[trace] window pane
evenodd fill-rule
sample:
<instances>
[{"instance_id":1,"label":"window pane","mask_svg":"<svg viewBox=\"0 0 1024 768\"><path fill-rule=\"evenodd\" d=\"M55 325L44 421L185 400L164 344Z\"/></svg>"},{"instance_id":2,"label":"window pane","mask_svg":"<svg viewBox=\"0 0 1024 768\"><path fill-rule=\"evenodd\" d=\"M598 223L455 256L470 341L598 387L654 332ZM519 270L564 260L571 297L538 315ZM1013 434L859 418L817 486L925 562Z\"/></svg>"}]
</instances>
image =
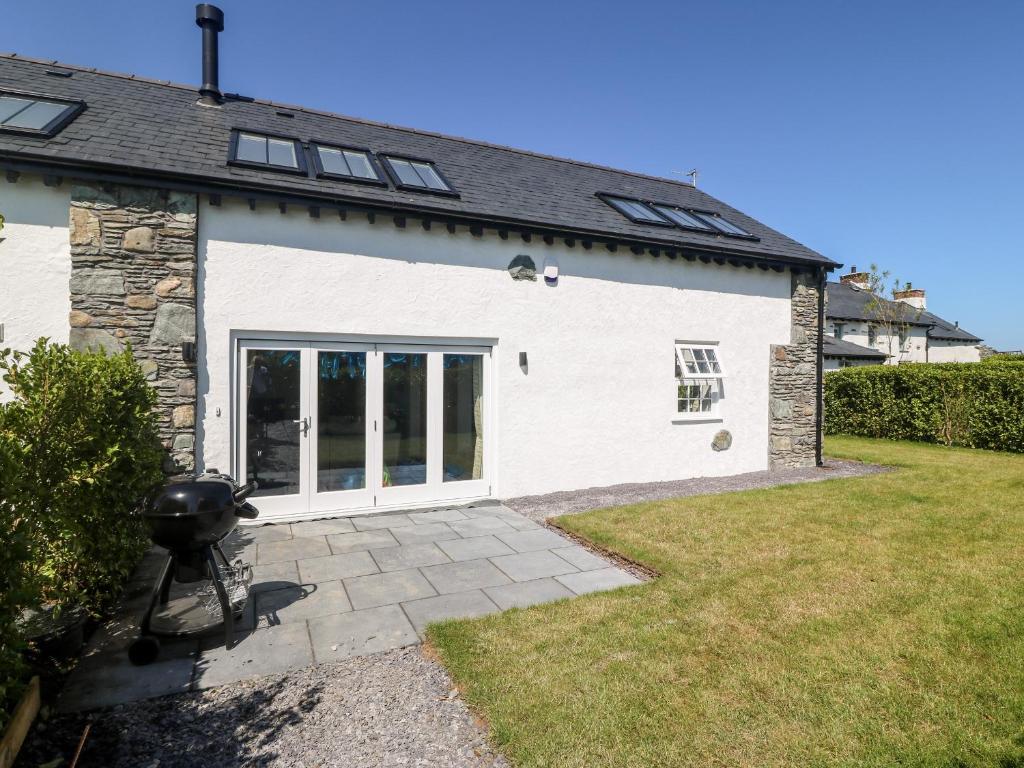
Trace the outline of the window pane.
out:
<instances>
[{"instance_id":1,"label":"window pane","mask_svg":"<svg viewBox=\"0 0 1024 768\"><path fill-rule=\"evenodd\" d=\"M236 160L261 163L267 163L267 152L266 139L263 137L240 133L238 139L236 154Z\"/></svg>"},{"instance_id":2,"label":"window pane","mask_svg":"<svg viewBox=\"0 0 1024 768\"><path fill-rule=\"evenodd\" d=\"M317 486L319 492L360 489L366 486L366 357L364 352L349 352L319 351L318 356L317 407Z\"/></svg>"},{"instance_id":3,"label":"window pane","mask_svg":"<svg viewBox=\"0 0 1024 768\"><path fill-rule=\"evenodd\" d=\"M39 130L68 109L67 105L41 101L37 101L32 105L12 116L3 124L7 127L13 127Z\"/></svg>"},{"instance_id":4,"label":"window pane","mask_svg":"<svg viewBox=\"0 0 1024 768\"><path fill-rule=\"evenodd\" d=\"M328 173L343 175L351 175L350 169L343 154L340 150L321 147L317 147L323 170Z\"/></svg>"},{"instance_id":5,"label":"window pane","mask_svg":"<svg viewBox=\"0 0 1024 768\"><path fill-rule=\"evenodd\" d=\"M445 482L452 481L481 479L482 475L483 457L483 355L455 354L444 354L443 361L444 412L443 417L443 478Z\"/></svg>"},{"instance_id":6,"label":"window pane","mask_svg":"<svg viewBox=\"0 0 1024 768\"><path fill-rule=\"evenodd\" d=\"M413 186L422 187L423 183L419 176L413 168L410 163L404 160L389 158L390 163L397 176L398 176L401 184Z\"/></svg>"},{"instance_id":7,"label":"window pane","mask_svg":"<svg viewBox=\"0 0 1024 768\"><path fill-rule=\"evenodd\" d=\"M246 479L257 481L259 487L253 496L272 496L300 493L300 425L295 422L300 416L301 355L299 350L248 350L246 361L247 402L246 407Z\"/></svg>"},{"instance_id":8,"label":"window pane","mask_svg":"<svg viewBox=\"0 0 1024 768\"><path fill-rule=\"evenodd\" d=\"M682 226L706 230L711 229L706 223L694 216L684 211L679 210L662 206L655 206L656 210L663 214L676 223Z\"/></svg>"},{"instance_id":9,"label":"window pane","mask_svg":"<svg viewBox=\"0 0 1024 768\"><path fill-rule=\"evenodd\" d=\"M608 202L612 204L615 208L628 217L648 222L657 222L664 223L664 220L646 205L637 201L619 198L608 198Z\"/></svg>"},{"instance_id":10,"label":"window pane","mask_svg":"<svg viewBox=\"0 0 1024 768\"><path fill-rule=\"evenodd\" d=\"M424 184L431 189L447 191L448 187L441 179L434 169L430 165L422 163L412 163L413 167L422 179Z\"/></svg>"},{"instance_id":11,"label":"window pane","mask_svg":"<svg viewBox=\"0 0 1024 768\"><path fill-rule=\"evenodd\" d=\"M692 352L689 348L683 348L683 356L687 371L690 373L697 373L697 369Z\"/></svg>"},{"instance_id":12,"label":"window pane","mask_svg":"<svg viewBox=\"0 0 1024 768\"><path fill-rule=\"evenodd\" d=\"M379 179L376 172L366 155L358 152L346 151L344 154L349 166L351 174L356 177L368 179Z\"/></svg>"},{"instance_id":13,"label":"window pane","mask_svg":"<svg viewBox=\"0 0 1024 768\"><path fill-rule=\"evenodd\" d=\"M712 226L720 231L730 234L735 234L745 235L749 234L737 226L719 216L707 214L701 214L701 218L706 221Z\"/></svg>"},{"instance_id":14,"label":"window pane","mask_svg":"<svg viewBox=\"0 0 1024 768\"><path fill-rule=\"evenodd\" d=\"M384 353L383 414L383 461L382 486L387 486L426 484L427 398L427 354Z\"/></svg>"},{"instance_id":15,"label":"window pane","mask_svg":"<svg viewBox=\"0 0 1024 768\"><path fill-rule=\"evenodd\" d=\"M30 106L33 102L31 100L6 96L0 97L0 124L5 124L8 119Z\"/></svg>"},{"instance_id":16,"label":"window pane","mask_svg":"<svg viewBox=\"0 0 1024 768\"><path fill-rule=\"evenodd\" d=\"M297 163L294 142L285 140L273 139L268 139L268 159L270 164L289 167L297 168Z\"/></svg>"}]
</instances>

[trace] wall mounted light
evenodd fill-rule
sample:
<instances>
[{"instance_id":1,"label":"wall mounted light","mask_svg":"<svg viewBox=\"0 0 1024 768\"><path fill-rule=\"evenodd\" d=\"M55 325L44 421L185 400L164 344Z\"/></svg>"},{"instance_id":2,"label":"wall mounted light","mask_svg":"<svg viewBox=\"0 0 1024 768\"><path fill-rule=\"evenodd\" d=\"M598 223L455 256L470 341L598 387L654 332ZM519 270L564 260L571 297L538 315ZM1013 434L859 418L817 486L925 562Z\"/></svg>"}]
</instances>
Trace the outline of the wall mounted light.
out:
<instances>
[{"instance_id":1,"label":"wall mounted light","mask_svg":"<svg viewBox=\"0 0 1024 768\"><path fill-rule=\"evenodd\" d=\"M196 348L196 343L193 341L183 341L181 347L182 360L186 363L195 363L197 359Z\"/></svg>"},{"instance_id":2,"label":"wall mounted light","mask_svg":"<svg viewBox=\"0 0 1024 768\"><path fill-rule=\"evenodd\" d=\"M528 373L528 363L527 352L521 351L519 354L519 365L524 373Z\"/></svg>"}]
</instances>

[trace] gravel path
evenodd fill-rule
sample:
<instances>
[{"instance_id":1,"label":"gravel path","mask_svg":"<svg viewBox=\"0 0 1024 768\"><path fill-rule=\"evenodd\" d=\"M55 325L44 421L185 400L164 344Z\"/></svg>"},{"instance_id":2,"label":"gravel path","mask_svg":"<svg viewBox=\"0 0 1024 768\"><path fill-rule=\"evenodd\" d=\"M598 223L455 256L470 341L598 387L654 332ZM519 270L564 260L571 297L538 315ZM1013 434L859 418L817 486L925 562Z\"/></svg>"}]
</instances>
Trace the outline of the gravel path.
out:
<instances>
[{"instance_id":1,"label":"gravel path","mask_svg":"<svg viewBox=\"0 0 1024 768\"><path fill-rule=\"evenodd\" d=\"M488 748L485 729L476 722L454 690L445 669L414 647L257 679L200 692L162 698L93 713L91 731L78 768L221 768L251 766L282 768L430 766L459 768L508 767L508 762ZM68 761L89 716L54 717L41 731L36 729L19 758L18 768L42 765L62 755Z\"/></svg>"},{"instance_id":2,"label":"gravel path","mask_svg":"<svg viewBox=\"0 0 1024 768\"><path fill-rule=\"evenodd\" d=\"M887 467L829 458L822 467L755 472L723 477L707 477L676 481L627 484L507 499L503 503L512 509L540 523L548 518L584 512L590 510L656 500L764 488L778 485L819 481L845 477L853 477L889 471Z\"/></svg>"}]
</instances>

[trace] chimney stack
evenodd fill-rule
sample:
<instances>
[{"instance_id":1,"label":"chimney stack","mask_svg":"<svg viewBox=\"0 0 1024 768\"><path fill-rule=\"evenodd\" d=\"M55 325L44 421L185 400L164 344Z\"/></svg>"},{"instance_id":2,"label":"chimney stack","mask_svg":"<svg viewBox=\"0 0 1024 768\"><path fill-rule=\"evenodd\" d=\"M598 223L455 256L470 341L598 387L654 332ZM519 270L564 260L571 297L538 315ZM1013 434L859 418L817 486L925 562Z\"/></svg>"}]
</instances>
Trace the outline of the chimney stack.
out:
<instances>
[{"instance_id":1,"label":"chimney stack","mask_svg":"<svg viewBox=\"0 0 1024 768\"><path fill-rule=\"evenodd\" d=\"M221 104L222 96L219 85L218 35L224 28L224 14L219 8L211 4L197 4L196 9L196 24L202 28L202 84L199 89L200 97L199 103L210 106L215 106Z\"/></svg>"},{"instance_id":2,"label":"chimney stack","mask_svg":"<svg viewBox=\"0 0 1024 768\"><path fill-rule=\"evenodd\" d=\"M893 299L903 302L916 309L922 311L926 310L926 297L924 289L914 289L909 281L903 290L893 291Z\"/></svg>"},{"instance_id":3,"label":"chimney stack","mask_svg":"<svg viewBox=\"0 0 1024 768\"><path fill-rule=\"evenodd\" d=\"M859 272L854 264L851 268L849 274L843 275L839 278L841 283L851 285L863 290L868 290L870 287L870 274L866 272Z\"/></svg>"}]
</instances>

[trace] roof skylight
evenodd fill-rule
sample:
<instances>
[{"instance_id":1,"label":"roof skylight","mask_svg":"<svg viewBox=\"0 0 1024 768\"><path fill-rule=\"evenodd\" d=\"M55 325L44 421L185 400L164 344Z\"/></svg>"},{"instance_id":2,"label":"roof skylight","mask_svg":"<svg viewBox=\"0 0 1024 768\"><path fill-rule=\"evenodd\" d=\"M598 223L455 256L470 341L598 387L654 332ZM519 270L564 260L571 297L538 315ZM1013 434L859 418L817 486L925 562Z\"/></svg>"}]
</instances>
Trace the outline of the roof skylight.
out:
<instances>
[{"instance_id":1,"label":"roof skylight","mask_svg":"<svg viewBox=\"0 0 1024 768\"><path fill-rule=\"evenodd\" d=\"M751 234L717 214L693 209L685 209L662 203L643 201L599 193L599 197L629 219L635 223L674 226L685 229L739 237L754 238Z\"/></svg>"},{"instance_id":2,"label":"roof skylight","mask_svg":"<svg viewBox=\"0 0 1024 768\"><path fill-rule=\"evenodd\" d=\"M74 118L85 106L79 102L67 102L17 94L0 94L0 130L52 136Z\"/></svg>"},{"instance_id":3,"label":"roof skylight","mask_svg":"<svg viewBox=\"0 0 1024 768\"><path fill-rule=\"evenodd\" d=\"M426 161L387 155L380 155L397 187L401 188L452 194L454 191L433 163Z\"/></svg>"},{"instance_id":4,"label":"roof skylight","mask_svg":"<svg viewBox=\"0 0 1024 768\"><path fill-rule=\"evenodd\" d=\"M253 166L260 166L299 172L306 172L301 147L295 139L282 138L242 131L236 131L229 159L234 163Z\"/></svg>"},{"instance_id":5,"label":"roof skylight","mask_svg":"<svg viewBox=\"0 0 1024 768\"><path fill-rule=\"evenodd\" d=\"M750 234L738 226L718 215L700 212L699 214L702 220L706 221L721 232L727 234L750 237Z\"/></svg>"},{"instance_id":6,"label":"roof skylight","mask_svg":"<svg viewBox=\"0 0 1024 768\"><path fill-rule=\"evenodd\" d=\"M314 144L314 160L317 167L318 175L374 183L384 183L378 169L369 152L358 150Z\"/></svg>"},{"instance_id":7,"label":"roof skylight","mask_svg":"<svg viewBox=\"0 0 1024 768\"><path fill-rule=\"evenodd\" d=\"M639 223L647 223L665 225L670 225L670 222L653 209L645 204L638 201L622 198L609 196L604 198L606 202L632 221Z\"/></svg>"},{"instance_id":8,"label":"roof skylight","mask_svg":"<svg viewBox=\"0 0 1024 768\"><path fill-rule=\"evenodd\" d=\"M701 218L695 215L683 210L666 206L658 205L654 208L660 213L682 227L697 229L708 231L713 228Z\"/></svg>"}]
</instances>

